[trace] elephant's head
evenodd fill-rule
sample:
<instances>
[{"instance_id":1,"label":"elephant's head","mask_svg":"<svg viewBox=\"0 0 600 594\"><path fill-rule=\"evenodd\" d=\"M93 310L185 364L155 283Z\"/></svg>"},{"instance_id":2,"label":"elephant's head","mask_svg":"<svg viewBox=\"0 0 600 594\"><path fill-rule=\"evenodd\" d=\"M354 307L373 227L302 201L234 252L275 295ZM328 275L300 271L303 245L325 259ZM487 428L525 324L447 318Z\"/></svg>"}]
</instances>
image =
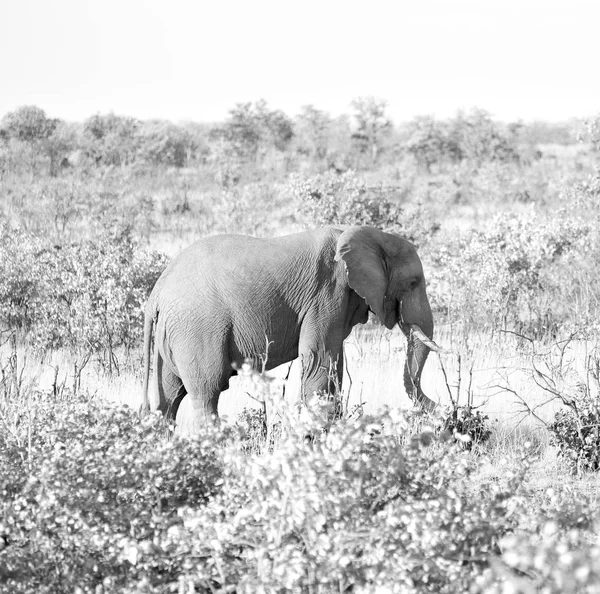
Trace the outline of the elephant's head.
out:
<instances>
[{"instance_id":1,"label":"elephant's head","mask_svg":"<svg viewBox=\"0 0 600 594\"><path fill-rule=\"evenodd\" d=\"M382 323L390 330L397 323L408 338L407 356L404 371L404 383L408 396L423 408L431 410L437 405L422 392L420 385L421 374L430 349L436 346L432 341L433 331L433 318L427 295L422 265L415 249L411 243L395 235L369 227L351 227L342 232L338 239L336 259L345 261L350 287L363 298Z\"/></svg>"}]
</instances>

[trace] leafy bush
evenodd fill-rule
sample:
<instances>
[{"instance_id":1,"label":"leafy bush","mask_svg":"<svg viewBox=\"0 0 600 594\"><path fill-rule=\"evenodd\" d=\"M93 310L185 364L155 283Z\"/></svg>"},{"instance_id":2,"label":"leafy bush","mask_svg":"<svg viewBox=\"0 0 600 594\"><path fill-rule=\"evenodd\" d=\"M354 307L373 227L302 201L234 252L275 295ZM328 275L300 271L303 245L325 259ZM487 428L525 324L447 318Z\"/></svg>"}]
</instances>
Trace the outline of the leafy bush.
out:
<instances>
[{"instance_id":1,"label":"leafy bush","mask_svg":"<svg viewBox=\"0 0 600 594\"><path fill-rule=\"evenodd\" d=\"M451 124L452 130L450 136L457 147L461 158L469 160L479 166L485 161L515 161L519 159L518 153L513 145L514 138L510 130L505 131L491 119L490 114L484 110L475 108L465 113L460 112Z\"/></svg>"},{"instance_id":2,"label":"leafy bush","mask_svg":"<svg viewBox=\"0 0 600 594\"><path fill-rule=\"evenodd\" d=\"M329 433L311 442L302 438L310 428L303 424L288 427L288 436L270 456L232 459L221 492L204 507L183 513L184 523L175 541L172 534L160 548L175 546L174 556L199 560L188 564L184 582L198 590L227 589L244 592L259 591L346 591L354 588L382 586L417 592L465 592L473 579L485 569L487 555L497 551L496 541L512 526L507 514L507 500L522 479L514 475L505 486L487 487L475 495L467 486L468 460L454 449L439 443L434 452L419 445L433 440L430 434L420 435L407 446L399 436L408 426L405 417L386 416L333 425Z\"/></svg>"},{"instance_id":3,"label":"leafy bush","mask_svg":"<svg viewBox=\"0 0 600 594\"><path fill-rule=\"evenodd\" d=\"M210 138L218 144L226 143L230 148L231 154L243 160L260 161L269 151L276 151L281 152L285 150L294 136L293 122L286 114L279 110L271 110L263 99L253 103L247 103L238 104L229 112L230 117L223 125L214 127L210 133Z\"/></svg>"},{"instance_id":4,"label":"leafy bush","mask_svg":"<svg viewBox=\"0 0 600 594\"><path fill-rule=\"evenodd\" d=\"M14 231L5 227L0 240L0 323L11 328L27 330L37 346L44 349L64 347L89 352L104 352L111 360L115 348L121 346L130 347L140 342L143 323L143 304L156 280L166 265L166 258L160 254L144 252L138 249L127 233L114 237L106 236L96 243L84 242L62 246L48 246L35 236L22 231Z\"/></svg>"},{"instance_id":5,"label":"leafy bush","mask_svg":"<svg viewBox=\"0 0 600 594\"><path fill-rule=\"evenodd\" d=\"M37 260L36 255L42 251L42 241L36 237L24 232L10 230L7 226L0 226L0 324L12 328L22 328L30 325L33 316L32 305L38 293L38 279L35 273L37 266Z\"/></svg>"},{"instance_id":6,"label":"leafy bush","mask_svg":"<svg viewBox=\"0 0 600 594\"><path fill-rule=\"evenodd\" d=\"M596 542L600 519L597 513L597 503L585 495L567 489L566 494L549 490L550 505L542 509L533 511L525 520L526 524L513 532L505 535L500 541L501 554L490 559L490 568L478 582L476 590L492 594L508 594L512 592L542 592L552 594L576 594L584 592L592 594L600 592L600 548Z\"/></svg>"},{"instance_id":7,"label":"leafy bush","mask_svg":"<svg viewBox=\"0 0 600 594\"><path fill-rule=\"evenodd\" d=\"M208 427L197 438L165 440L161 434L161 421L154 417L141 422L130 409L112 407L98 401L70 397L59 403L39 395L30 399L26 422L16 425L16 433L0 432L0 493L4 502L0 539L5 543L0 552L0 592L55 592L92 591L101 585L111 591L128 591L126 587L142 577L136 573L137 549L158 552L156 540L182 521L173 512L182 505L201 506L218 491L222 475L221 446L229 437L227 432ZM166 551L161 551L162 562L154 577L157 584L175 579L170 572L173 565Z\"/></svg>"},{"instance_id":8,"label":"leafy bush","mask_svg":"<svg viewBox=\"0 0 600 594\"><path fill-rule=\"evenodd\" d=\"M349 171L340 175L330 172L307 179L293 176L290 180L290 189L303 214L311 223L319 225L344 224L353 225L368 225L384 228L401 225L401 210L397 204L389 199L393 191L382 188L367 188L365 182L359 179L354 171Z\"/></svg>"},{"instance_id":9,"label":"leafy bush","mask_svg":"<svg viewBox=\"0 0 600 594\"><path fill-rule=\"evenodd\" d=\"M458 436L461 446L465 449L472 449L473 445L478 444L483 444L489 440L492 432L489 426L489 416L470 406L455 406L451 412L444 421L443 430Z\"/></svg>"},{"instance_id":10,"label":"leafy bush","mask_svg":"<svg viewBox=\"0 0 600 594\"><path fill-rule=\"evenodd\" d=\"M600 467L600 410L598 400L590 396L580 399L576 404L556 412L554 420L549 426L552 437L552 441L558 448L559 453L576 471L587 470L597 471Z\"/></svg>"},{"instance_id":11,"label":"leafy bush","mask_svg":"<svg viewBox=\"0 0 600 594\"><path fill-rule=\"evenodd\" d=\"M594 518L595 501L574 494L549 495L540 506L524 483L531 457L527 450L495 480L482 482L473 476L481 464L490 465L485 453L477 459L427 430L411 435L415 420L396 411L335 423L326 434L319 431L321 416L281 409L283 432L272 451L248 455L239 450L241 436L224 426L203 428L195 439L164 439L161 420L153 416L141 421L130 410L67 394L57 399L35 392L24 401L5 401L1 419L8 429L0 433L0 592L171 592L176 591L297 592L370 591L380 588L395 592L504 592L544 588L549 592L593 591L599 552L591 537L598 528Z\"/></svg>"},{"instance_id":12,"label":"leafy bush","mask_svg":"<svg viewBox=\"0 0 600 594\"><path fill-rule=\"evenodd\" d=\"M428 276L433 306L445 311L453 318L488 324L495 328L510 327L543 333L553 329L564 312L558 308L561 301L555 297L567 280L557 274L576 275L577 271L560 268L559 264L573 252L583 247L590 234L590 226L586 221L575 218L547 218L530 209L522 214L499 214L481 229L476 229L432 254L436 261Z\"/></svg>"},{"instance_id":13,"label":"leafy bush","mask_svg":"<svg viewBox=\"0 0 600 594\"><path fill-rule=\"evenodd\" d=\"M440 228L420 206L404 210L400 207L396 189L391 186L368 186L351 170L339 175L331 172L308 178L290 176L288 190L309 227L329 225L368 225L400 234L419 246Z\"/></svg>"},{"instance_id":14,"label":"leafy bush","mask_svg":"<svg viewBox=\"0 0 600 594\"><path fill-rule=\"evenodd\" d=\"M222 190L215 201L212 214L214 219L214 230L223 233L242 233L256 236L262 234L273 225L273 220L266 216L265 212L273 212L278 206L277 192L278 188L266 183L258 183L241 186L235 186Z\"/></svg>"}]
</instances>

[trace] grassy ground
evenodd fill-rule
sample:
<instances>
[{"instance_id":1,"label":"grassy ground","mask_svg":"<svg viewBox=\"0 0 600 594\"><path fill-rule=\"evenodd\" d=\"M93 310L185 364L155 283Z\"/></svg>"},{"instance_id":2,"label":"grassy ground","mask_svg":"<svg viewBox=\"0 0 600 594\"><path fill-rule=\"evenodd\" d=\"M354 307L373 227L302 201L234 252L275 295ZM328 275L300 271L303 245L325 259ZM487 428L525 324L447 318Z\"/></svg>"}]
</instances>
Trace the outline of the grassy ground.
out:
<instances>
[{"instance_id":1,"label":"grassy ground","mask_svg":"<svg viewBox=\"0 0 600 594\"><path fill-rule=\"evenodd\" d=\"M561 343L534 344L510 333L487 335L481 332L464 333L446 325L436 329L436 341L446 352L430 354L423 376L423 391L443 406L450 406L453 400L462 405L472 404L490 417L505 435L522 424L533 429L552 419L562 403L539 380L536 384L533 365L546 375L549 383L567 396L588 380L584 364L595 345L588 341L572 341L566 344L563 353ZM368 325L356 327L345 343L346 366L343 389L349 410L360 404L365 413L374 413L385 407L412 408L404 390L403 375L406 341L399 329L389 331L379 326ZM141 401L141 354L137 352L126 357L122 353L119 374L109 374L93 359L87 363L63 351L52 352L42 358L20 347L17 351L17 369L24 392L31 389L53 392L72 388L77 381L79 389L137 408ZM233 419L246 407L256 406L260 395L250 381L234 376L229 390L222 393L219 405L220 415ZM299 392L299 364L294 362L269 371L268 375L277 379L272 389L274 394L283 394L290 401L295 401ZM6 343L0 350L2 361L8 361L11 351ZM181 422L184 427L187 407L185 399L180 410ZM562 353L561 368L556 367L558 353Z\"/></svg>"}]
</instances>

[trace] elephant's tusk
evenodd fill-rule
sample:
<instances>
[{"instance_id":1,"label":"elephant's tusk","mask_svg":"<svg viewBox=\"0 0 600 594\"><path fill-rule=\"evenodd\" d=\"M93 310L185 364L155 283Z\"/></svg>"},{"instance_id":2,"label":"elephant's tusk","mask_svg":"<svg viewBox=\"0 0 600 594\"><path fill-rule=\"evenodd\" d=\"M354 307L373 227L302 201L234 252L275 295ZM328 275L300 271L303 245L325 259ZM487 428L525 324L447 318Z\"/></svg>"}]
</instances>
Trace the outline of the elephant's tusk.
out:
<instances>
[{"instance_id":1,"label":"elephant's tusk","mask_svg":"<svg viewBox=\"0 0 600 594\"><path fill-rule=\"evenodd\" d=\"M447 352L437 345L434 341L427 337L420 327L416 324L410 324L409 326L413 334L424 344L431 350L435 352L442 353Z\"/></svg>"}]
</instances>

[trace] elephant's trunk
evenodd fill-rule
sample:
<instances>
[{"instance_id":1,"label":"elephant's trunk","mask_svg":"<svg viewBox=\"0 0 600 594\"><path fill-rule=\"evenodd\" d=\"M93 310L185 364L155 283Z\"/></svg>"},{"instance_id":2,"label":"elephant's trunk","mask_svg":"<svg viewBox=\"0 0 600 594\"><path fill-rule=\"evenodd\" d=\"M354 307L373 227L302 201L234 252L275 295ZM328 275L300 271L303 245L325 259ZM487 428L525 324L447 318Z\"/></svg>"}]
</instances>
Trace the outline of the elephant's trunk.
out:
<instances>
[{"instance_id":1,"label":"elephant's trunk","mask_svg":"<svg viewBox=\"0 0 600 594\"><path fill-rule=\"evenodd\" d=\"M404 384L407 395L423 409L431 411L437 407L436 403L428 397L421 389L421 375L430 350L437 350L437 346L433 341L433 319L430 307L426 297L419 301L418 315L408 315L411 310L408 303L402 306L403 319L399 324L408 340L407 353L404 370ZM419 319L419 323L414 322Z\"/></svg>"}]
</instances>

